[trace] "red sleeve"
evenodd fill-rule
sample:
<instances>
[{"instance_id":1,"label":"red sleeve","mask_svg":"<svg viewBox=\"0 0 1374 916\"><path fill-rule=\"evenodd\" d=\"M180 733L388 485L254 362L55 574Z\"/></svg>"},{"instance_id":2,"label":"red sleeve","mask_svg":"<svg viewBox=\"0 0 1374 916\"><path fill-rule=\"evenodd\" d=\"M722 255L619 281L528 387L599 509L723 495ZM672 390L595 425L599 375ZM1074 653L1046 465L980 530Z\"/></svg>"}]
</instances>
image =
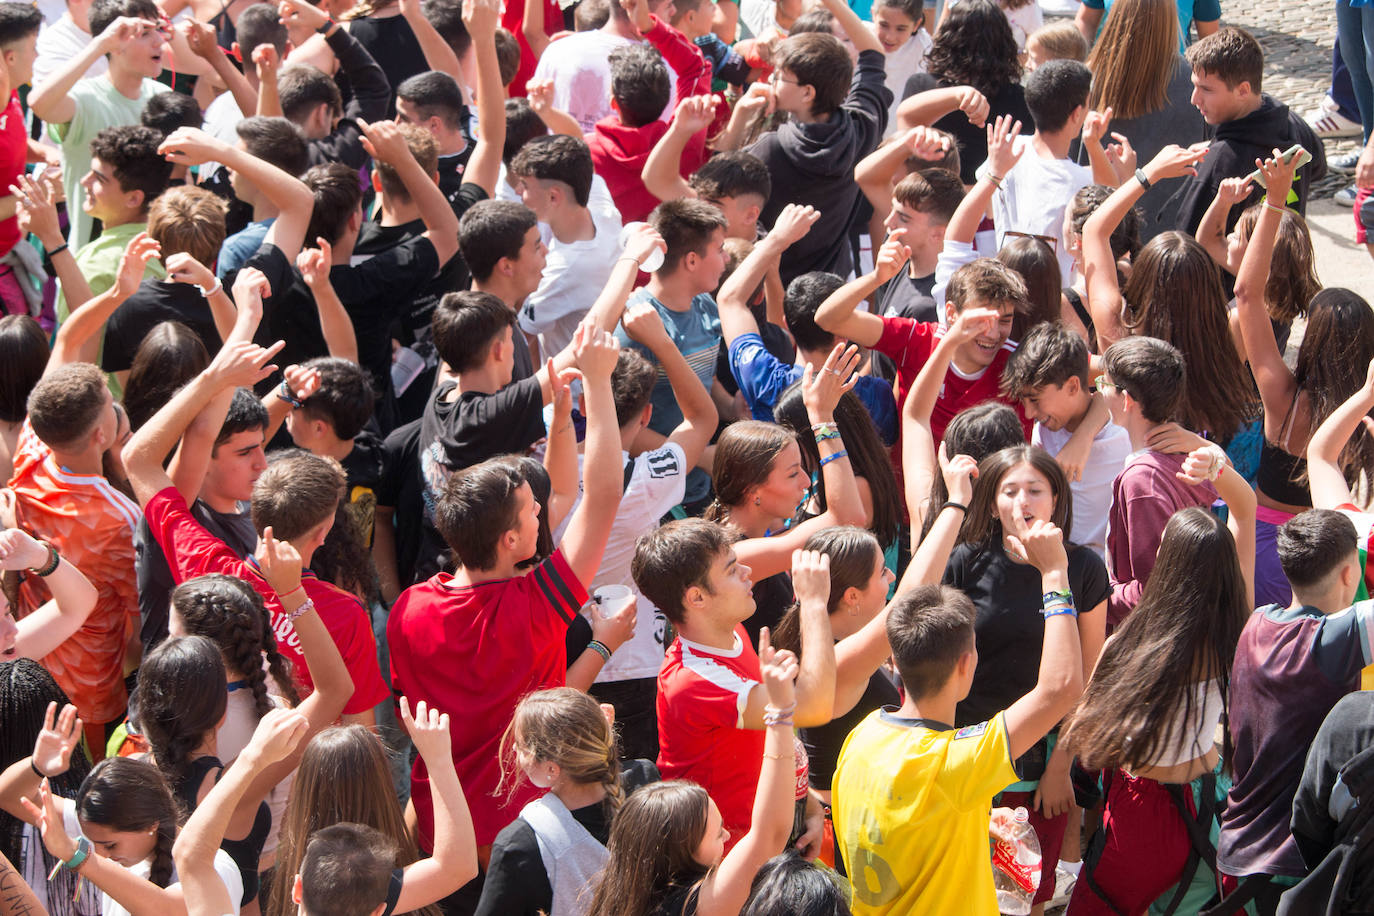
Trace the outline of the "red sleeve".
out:
<instances>
[{"instance_id":1,"label":"red sleeve","mask_svg":"<svg viewBox=\"0 0 1374 916\"><path fill-rule=\"evenodd\" d=\"M245 565L240 557L221 540L210 534L191 514L184 499L175 487L169 487L152 496L144 510L145 518L153 536L164 553L176 584L206 573L222 573L252 581L255 577L245 576Z\"/></svg>"},{"instance_id":2,"label":"red sleeve","mask_svg":"<svg viewBox=\"0 0 1374 916\"><path fill-rule=\"evenodd\" d=\"M539 603L555 613L564 629L570 624L579 610L588 600L587 591L577 576L571 569L560 549L552 554L530 573L535 585L535 596Z\"/></svg>"},{"instance_id":3,"label":"red sleeve","mask_svg":"<svg viewBox=\"0 0 1374 916\"><path fill-rule=\"evenodd\" d=\"M700 49L682 33L651 14L652 27L643 35L661 54L665 62L677 76L675 99L679 102L692 96L709 94L711 90L711 69ZM705 146L707 130L702 130L690 138L683 151L680 162L680 172L683 177L689 176L703 164L708 156Z\"/></svg>"},{"instance_id":4,"label":"red sleeve","mask_svg":"<svg viewBox=\"0 0 1374 916\"><path fill-rule=\"evenodd\" d=\"M327 583L319 582L321 598L329 603L329 607L321 615L354 683L354 692L342 712L351 715L365 712L383 701L390 694L381 676L376 644L367 610L354 596Z\"/></svg>"},{"instance_id":5,"label":"red sleeve","mask_svg":"<svg viewBox=\"0 0 1374 916\"><path fill-rule=\"evenodd\" d=\"M882 316L883 331L877 343L873 348L893 359L898 369L915 375L929 358L934 346L934 333L936 325L896 316Z\"/></svg>"},{"instance_id":6,"label":"red sleeve","mask_svg":"<svg viewBox=\"0 0 1374 916\"><path fill-rule=\"evenodd\" d=\"M511 96L525 96L526 81L533 76L537 62L537 58L524 35L522 26L525 6L523 0L512 0L505 5L501 21L501 25L513 34L520 50L520 60L516 75L509 87ZM562 9L557 0L542 0L544 7L544 31L547 36L552 36L563 30L564 22Z\"/></svg>"}]
</instances>

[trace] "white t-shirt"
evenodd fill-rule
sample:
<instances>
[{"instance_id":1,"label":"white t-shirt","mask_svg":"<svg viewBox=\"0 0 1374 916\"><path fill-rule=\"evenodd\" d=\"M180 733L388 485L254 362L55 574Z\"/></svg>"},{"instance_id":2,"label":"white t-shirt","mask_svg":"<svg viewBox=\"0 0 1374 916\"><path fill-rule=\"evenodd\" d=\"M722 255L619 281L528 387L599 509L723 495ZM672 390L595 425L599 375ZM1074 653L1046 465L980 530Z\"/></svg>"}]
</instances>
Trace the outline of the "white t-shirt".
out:
<instances>
[{"instance_id":1,"label":"white t-shirt","mask_svg":"<svg viewBox=\"0 0 1374 916\"><path fill-rule=\"evenodd\" d=\"M245 119L231 92L226 91L211 101L204 114L203 129L210 135L231 145L235 145L239 139L235 126ZM219 161L208 161L198 167L197 176L202 181L212 176L223 167Z\"/></svg>"},{"instance_id":2,"label":"white t-shirt","mask_svg":"<svg viewBox=\"0 0 1374 916\"><path fill-rule=\"evenodd\" d=\"M1043 25L1043 12L1037 0L1031 0L1031 2L1017 9L1009 10L1002 6L1002 10L1010 25L1017 44L1018 51L1025 53L1027 37ZM947 0L945 8L950 9L958 5L959 0Z\"/></svg>"},{"instance_id":3,"label":"white t-shirt","mask_svg":"<svg viewBox=\"0 0 1374 916\"><path fill-rule=\"evenodd\" d=\"M637 590L631 572L636 542L641 535L656 528L662 516L683 500L689 469L680 445L670 442L660 448L643 453L635 458L630 480L624 491L600 566L588 588L590 594L603 585L624 584L635 592L637 599L637 624L634 637L615 651L595 680L599 683L656 677L664 657L666 617ZM630 460L628 452L622 452L622 463ZM562 529L555 533L555 541L561 540Z\"/></svg>"},{"instance_id":4,"label":"white t-shirt","mask_svg":"<svg viewBox=\"0 0 1374 916\"><path fill-rule=\"evenodd\" d=\"M596 122L611 114L611 66L609 58L612 52L636 42L600 29L575 33L550 43L539 59L533 78L549 78L554 80L553 107L566 112L576 120L584 133L591 133ZM664 121L671 119L676 107L676 73L668 66L670 84L673 88L669 102L659 119Z\"/></svg>"},{"instance_id":5,"label":"white t-shirt","mask_svg":"<svg viewBox=\"0 0 1374 916\"><path fill-rule=\"evenodd\" d=\"M215 854L214 869L224 883L232 905L231 916L238 916L243 892L242 878L239 869L227 852L220 848ZM82 836L74 800L62 799L64 827L69 836ZM108 896L103 896L101 904L101 916L131 916L130 911ZM150 872L150 863L146 860L127 869L139 877L147 879ZM174 868L170 885L176 883L176 873Z\"/></svg>"},{"instance_id":6,"label":"white t-shirt","mask_svg":"<svg viewBox=\"0 0 1374 916\"><path fill-rule=\"evenodd\" d=\"M1105 560L1105 547L1109 515L1113 499L1113 483L1122 470L1131 451L1129 436L1124 429L1109 421L1096 435L1080 480L1070 482L1073 507L1070 536L1073 542L1090 548ZM1037 422L1032 431L1032 444L1042 447L1053 456L1057 456L1073 434L1066 429L1050 431Z\"/></svg>"},{"instance_id":7,"label":"white t-shirt","mask_svg":"<svg viewBox=\"0 0 1374 916\"><path fill-rule=\"evenodd\" d=\"M907 80L913 75L926 72L926 57L933 44L933 39L923 26L916 30L908 41L885 57L886 86L893 95L885 136L891 136L897 130L897 111L903 99L903 94ZM877 25L870 23L870 28L876 35Z\"/></svg>"},{"instance_id":8,"label":"white t-shirt","mask_svg":"<svg viewBox=\"0 0 1374 916\"><path fill-rule=\"evenodd\" d=\"M90 34L80 29L66 13L54 21L41 27L36 47L37 54L33 67L32 81L35 86L39 85L65 64L80 54L93 39ZM108 69L108 57L102 56L90 66L82 78L89 78L105 74Z\"/></svg>"},{"instance_id":9,"label":"white t-shirt","mask_svg":"<svg viewBox=\"0 0 1374 916\"><path fill-rule=\"evenodd\" d=\"M993 200L993 218L996 228L998 250L1006 243L1006 232L1010 230L1028 234L1055 238L1057 242L1053 247L1061 268L1061 281L1065 287L1073 281L1073 259L1061 237L1065 210L1078 190L1092 183L1092 170L1067 159L1046 159L1038 155L1033 145L1031 136L1021 135L1015 139L1016 148L1023 151L1019 160L1003 179L1000 190L995 193ZM980 178L989 173L990 165L985 162L976 172Z\"/></svg>"},{"instance_id":10,"label":"white t-shirt","mask_svg":"<svg viewBox=\"0 0 1374 916\"><path fill-rule=\"evenodd\" d=\"M259 722L252 690L243 682L234 682L229 689L225 718L217 730L216 739L217 756L227 769L250 742ZM294 770L274 787L265 800L271 812L272 822L260 856L259 867L265 870L275 862L275 852L278 846L280 829L294 781ZM269 700L279 709L288 706L279 694L280 688L269 673L267 683Z\"/></svg>"},{"instance_id":11,"label":"white t-shirt","mask_svg":"<svg viewBox=\"0 0 1374 916\"><path fill-rule=\"evenodd\" d=\"M587 240L562 243L550 234L546 264L537 289L526 300L520 311L520 327L526 334L539 334L541 356L550 357L559 352L570 343L577 327L604 288L622 248L618 239L622 226L618 210L590 209L591 200L589 194L589 207L595 228L595 237Z\"/></svg>"}]
</instances>

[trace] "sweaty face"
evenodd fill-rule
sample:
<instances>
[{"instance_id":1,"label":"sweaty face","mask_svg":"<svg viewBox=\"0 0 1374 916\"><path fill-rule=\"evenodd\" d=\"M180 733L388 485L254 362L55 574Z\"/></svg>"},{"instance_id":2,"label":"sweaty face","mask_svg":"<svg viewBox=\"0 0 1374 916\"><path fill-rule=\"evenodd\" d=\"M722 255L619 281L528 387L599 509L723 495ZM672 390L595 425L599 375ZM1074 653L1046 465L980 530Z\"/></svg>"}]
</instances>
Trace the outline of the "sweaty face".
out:
<instances>
[{"instance_id":1,"label":"sweaty face","mask_svg":"<svg viewBox=\"0 0 1374 916\"><path fill-rule=\"evenodd\" d=\"M880 6L873 9L873 16L878 38L885 54L890 54L897 50L910 40L918 25L905 13L890 7Z\"/></svg>"},{"instance_id":2,"label":"sweaty face","mask_svg":"<svg viewBox=\"0 0 1374 916\"><path fill-rule=\"evenodd\" d=\"M1046 521L1051 520L1055 506L1053 490L1049 480L1029 463L1023 462L1009 469L997 486L996 509L1004 533L1020 537L1026 534L1035 520Z\"/></svg>"}]
</instances>

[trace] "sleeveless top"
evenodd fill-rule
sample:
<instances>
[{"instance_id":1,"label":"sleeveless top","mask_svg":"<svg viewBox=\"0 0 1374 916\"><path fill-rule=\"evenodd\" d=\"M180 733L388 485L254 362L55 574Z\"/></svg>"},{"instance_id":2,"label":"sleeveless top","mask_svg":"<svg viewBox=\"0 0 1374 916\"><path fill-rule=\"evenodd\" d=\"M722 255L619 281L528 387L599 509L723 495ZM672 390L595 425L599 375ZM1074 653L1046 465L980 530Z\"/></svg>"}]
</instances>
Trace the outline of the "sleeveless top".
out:
<instances>
[{"instance_id":1,"label":"sleeveless top","mask_svg":"<svg viewBox=\"0 0 1374 916\"><path fill-rule=\"evenodd\" d=\"M1153 767L1175 766L1204 756L1215 747L1214 736L1224 710L1219 680L1213 679L1191 685L1191 706L1185 717L1185 708L1181 706L1167 726L1165 743L1149 764Z\"/></svg>"},{"instance_id":2,"label":"sleeveless top","mask_svg":"<svg viewBox=\"0 0 1374 916\"><path fill-rule=\"evenodd\" d=\"M261 852L272 822L270 811L266 803L260 803L252 828L247 837L239 840L224 839L219 845L233 860L241 872L244 890L241 905L245 905L257 897L260 885L258 866ZM175 795L188 812L194 812L198 806L198 793L206 775L215 770L222 774L224 766L217 757L206 755L191 761L183 777L174 788Z\"/></svg>"},{"instance_id":3,"label":"sleeveless top","mask_svg":"<svg viewBox=\"0 0 1374 916\"><path fill-rule=\"evenodd\" d=\"M1284 504L1303 507L1312 507L1312 502L1309 487L1297 481L1305 477L1307 465L1306 458L1293 455L1266 440L1262 446L1256 480L1256 487L1270 498Z\"/></svg>"},{"instance_id":4,"label":"sleeveless top","mask_svg":"<svg viewBox=\"0 0 1374 916\"><path fill-rule=\"evenodd\" d=\"M549 793L525 805L519 815L534 831L553 894L550 916L583 916L591 897L583 892L593 887L609 856L607 850L586 828L575 819L559 798Z\"/></svg>"}]
</instances>

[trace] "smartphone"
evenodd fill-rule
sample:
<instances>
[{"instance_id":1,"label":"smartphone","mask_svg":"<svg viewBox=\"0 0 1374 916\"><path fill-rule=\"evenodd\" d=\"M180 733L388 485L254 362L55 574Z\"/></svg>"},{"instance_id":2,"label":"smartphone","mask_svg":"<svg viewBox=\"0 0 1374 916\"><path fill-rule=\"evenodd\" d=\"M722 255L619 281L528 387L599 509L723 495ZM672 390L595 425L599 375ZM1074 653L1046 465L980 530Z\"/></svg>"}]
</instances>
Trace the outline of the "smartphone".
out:
<instances>
[{"instance_id":1,"label":"smartphone","mask_svg":"<svg viewBox=\"0 0 1374 916\"><path fill-rule=\"evenodd\" d=\"M1312 158L1311 154L1299 144L1295 144L1282 153L1281 157L1285 163L1292 161L1293 157L1297 157L1296 167L1300 168L1310 162ZM1247 175L1247 179L1256 183L1262 188L1268 188L1260 168Z\"/></svg>"}]
</instances>

